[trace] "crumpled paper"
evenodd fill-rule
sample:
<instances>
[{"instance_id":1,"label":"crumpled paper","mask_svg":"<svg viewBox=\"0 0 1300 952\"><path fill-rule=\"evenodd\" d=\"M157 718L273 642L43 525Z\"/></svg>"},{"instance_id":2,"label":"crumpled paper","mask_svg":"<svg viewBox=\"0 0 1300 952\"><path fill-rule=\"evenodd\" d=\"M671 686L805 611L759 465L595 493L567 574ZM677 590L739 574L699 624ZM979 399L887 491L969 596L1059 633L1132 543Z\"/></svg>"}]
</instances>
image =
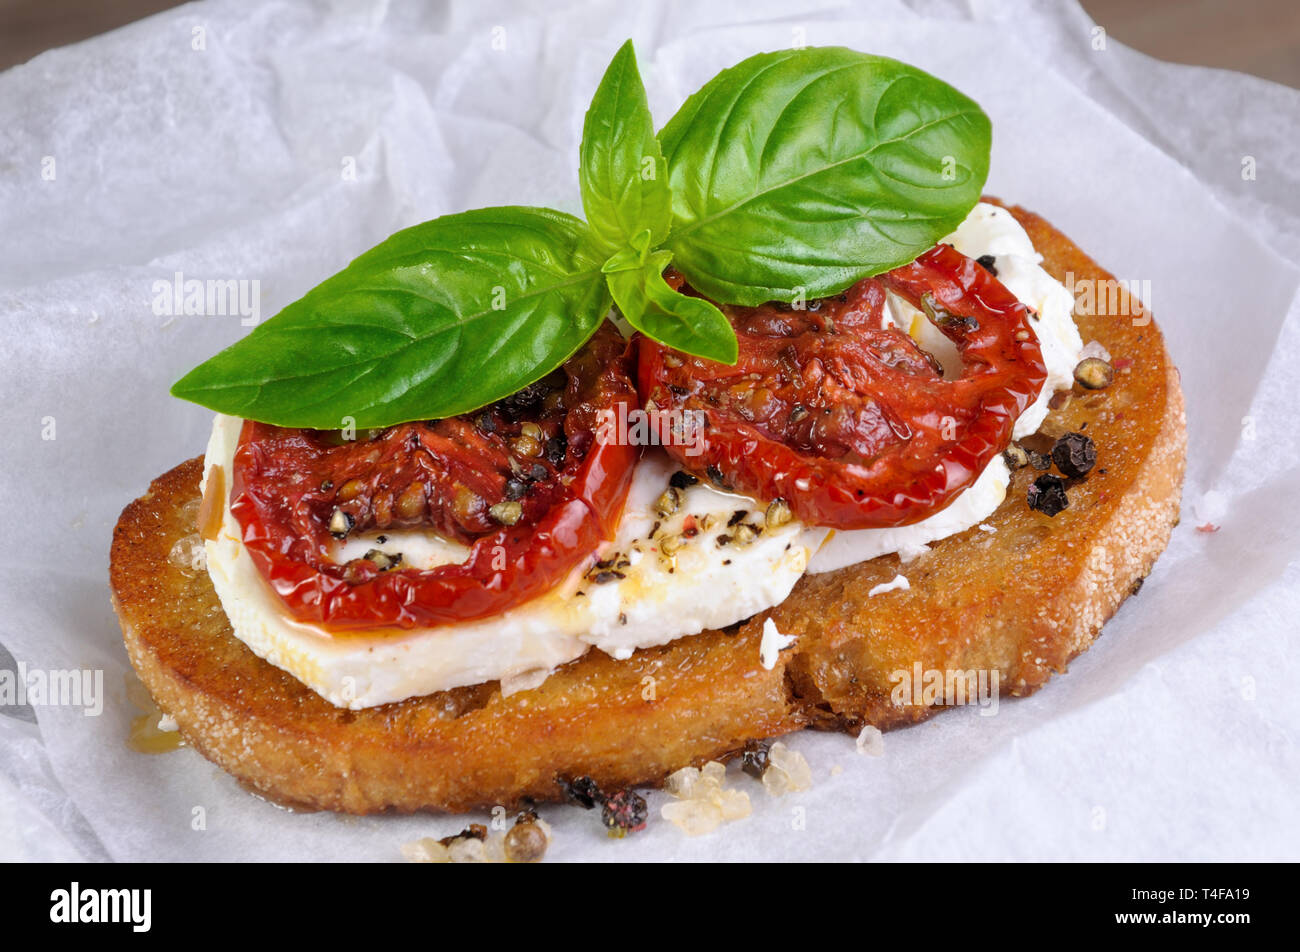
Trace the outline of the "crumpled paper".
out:
<instances>
[{"instance_id":1,"label":"crumpled paper","mask_svg":"<svg viewBox=\"0 0 1300 952\"><path fill-rule=\"evenodd\" d=\"M556 807L551 859L1294 859L1300 852L1296 743L1300 706L1293 684L1300 516L1290 494L1300 468L1293 407L1300 353L1300 162L1300 92L1242 75L1159 63L1123 47L1072 5L947 0L865 3L554 3L540 14L503 3L193 3L75 46L49 52L0 76L0 304L6 433L0 504L12 531L0 557L0 666L104 671L104 712L95 718L69 707L0 707L0 858L109 860L398 860L401 842L454 832L474 817L355 818L287 813L255 798L191 750L151 757L128 750L127 662L109 600L106 553L118 511L159 473L203 449L210 414L166 396L169 383L246 330L239 317L157 314L157 282L185 278L257 280L266 317L399 227L471 206L522 202L579 211L575 164L583 114L604 66L622 40L633 36L658 121L719 69L761 49L838 43L907 60L940 75L978 100L995 121L991 192L1041 212L1122 279L1142 281L1183 376L1190 441L1183 521L1142 592L1123 607L1095 646L1035 697L1002 704L995 718L967 707L885 736L883 757L859 756L851 737L805 733L789 741L812 764L813 789L775 799L741 775L728 781L750 791L754 815L693 839L657 817L667 794L651 793L652 825L625 841L608 840L592 815Z\"/></svg>"}]
</instances>

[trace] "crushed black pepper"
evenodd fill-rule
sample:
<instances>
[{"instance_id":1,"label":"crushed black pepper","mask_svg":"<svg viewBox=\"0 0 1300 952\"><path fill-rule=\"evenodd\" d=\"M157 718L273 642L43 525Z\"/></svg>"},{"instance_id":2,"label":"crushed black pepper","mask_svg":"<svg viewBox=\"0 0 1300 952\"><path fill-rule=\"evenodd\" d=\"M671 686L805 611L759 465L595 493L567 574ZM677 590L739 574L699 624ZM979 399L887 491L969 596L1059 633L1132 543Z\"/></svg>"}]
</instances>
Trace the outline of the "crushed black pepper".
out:
<instances>
[{"instance_id":1,"label":"crushed black pepper","mask_svg":"<svg viewBox=\"0 0 1300 952\"><path fill-rule=\"evenodd\" d=\"M581 776L571 780L557 780L566 799L570 802L587 809L592 809L598 804L603 804L606 798L594 780L588 776Z\"/></svg>"},{"instance_id":2,"label":"crushed black pepper","mask_svg":"<svg viewBox=\"0 0 1300 952\"><path fill-rule=\"evenodd\" d=\"M567 453L567 438L562 431L546 441L544 455L549 462L558 467L563 464Z\"/></svg>"},{"instance_id":3,"label":"crushed black pepper","mask_svg":"<svg viewBox=\"0 0 1300 952\"><path fill-rule=\"evenodd\" d=\"M995 256L991 254L981 255L976 259L977 263L993 276L997 278L998 274L995 264Z\"/></svg>"},{"instance_id":4,"label":"crushed black pepper","mask_svg":"<svg viewBox=\"0 0 1300 952\"><path fill-rule=\"evenodd\" d=\"M459 833L440 839L439 842L444 846L449 846L458 839L472 839L483 841L487 839L487 827L482 824L471 824L464 829Z\"/></svg>"},{"instance_id":5,"label":"crushed black pepper","mask_svg":"<svg viewBox=\"0 0 1300 952\"><path fill-rule=\"evenodd\" d=\"M1029 508L1043 513L1052 518L1069 506L1063 478L1054 475L1046 474L1037 477L1028 489L1027 500Z\"/></svg>"},{"instance_id":6,"label":"crushed black pepper","mask_svg":"<svg viewBox=\"0 0 1300 952\"><path fill-rule=\"evenodd\" d=\"M679 489L685 489L698 483L699 479L695 476L680 469L672 475L669 480L669 485L674 488Z\"/></svg>"}]
</instances>

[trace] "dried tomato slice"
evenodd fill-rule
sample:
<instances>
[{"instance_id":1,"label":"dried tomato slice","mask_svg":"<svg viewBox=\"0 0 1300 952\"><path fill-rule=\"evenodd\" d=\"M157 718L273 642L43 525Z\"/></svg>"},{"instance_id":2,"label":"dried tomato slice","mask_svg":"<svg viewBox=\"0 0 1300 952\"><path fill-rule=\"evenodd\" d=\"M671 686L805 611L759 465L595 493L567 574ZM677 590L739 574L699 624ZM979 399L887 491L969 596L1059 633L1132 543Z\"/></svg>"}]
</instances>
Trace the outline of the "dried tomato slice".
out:
<instances>
[{"instance_id":1,"label":"dried tomato slice","mask_svg":"<svg viewBox=\"0 0 1300 952\"><path fill-rule=\"evenodd\" d=\"M639 342L638 381L658 437L674 459L726 486L765 499L783 498L797 517L809 523L843 529L897 526L917 522L949 504L1009 442L1016 417L1036 398L1046 378L1046 368L1025 307L979 264L942 243L906 265L799 310L782 304L723 308L738 335L740 356L735 367L689 357L643 337ZM904 332L883 319L889 289L921 309L955 346L964 367L959 379L945 380L941 365ZM687 445L664 430L675 415L687 410L705 421Z\"/></svg>"},{"instance_id":2,"label":"dried tomato slice","mask_svg":"<svg viewBox=\"0 0 1300 952\"><path fill-rule=\"evenodd\" d=\"M343 442L333 433L245 422L235 455L231 506L251 558L295 618L338 628L437 626L496 614L548 591L614 533L640 450L606 439L601 412L626 413L637 405L629 347L608 323L561 370L518 393L469 416L393 426L363 439ZM330 557L340 533L423 527L471 546L466 561L425 570L386 565L379 556L338 563Z\"/></svg>"}]
</instances>

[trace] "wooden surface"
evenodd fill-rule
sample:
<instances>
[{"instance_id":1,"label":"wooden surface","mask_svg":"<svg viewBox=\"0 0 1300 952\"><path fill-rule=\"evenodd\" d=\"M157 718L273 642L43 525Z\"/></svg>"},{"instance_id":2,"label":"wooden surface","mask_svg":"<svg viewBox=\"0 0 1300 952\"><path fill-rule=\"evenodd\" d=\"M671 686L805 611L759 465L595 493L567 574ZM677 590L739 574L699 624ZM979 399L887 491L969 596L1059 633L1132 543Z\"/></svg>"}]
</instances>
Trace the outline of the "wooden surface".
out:
<instances>
[{"instance_id":1,"label":"wooden surface","mask_svg":"<svg viewBox=\"0 0 1300 952\"><path fill-rule=\"evenodd\" d=\"M1096 23L1106 28L1108 35L1155 58L1174 62L1238 70L1300 89L1300 0L1080 0Z\"/></svg>"},{"instance_id":2,"label":"wooden surface","mask_svg":"<svg viewBox=\"0 0 1300 952\"><path fill-rule=\"evenodd\" d=\"M1109 36L1159 59L1242 71L1300 88L1300 0L1082 0L1083 6ZM177 4L172 0L0 0L0 70L22 63L48 48L71 43L115 28Z\"/></svg>"}]
</instances>

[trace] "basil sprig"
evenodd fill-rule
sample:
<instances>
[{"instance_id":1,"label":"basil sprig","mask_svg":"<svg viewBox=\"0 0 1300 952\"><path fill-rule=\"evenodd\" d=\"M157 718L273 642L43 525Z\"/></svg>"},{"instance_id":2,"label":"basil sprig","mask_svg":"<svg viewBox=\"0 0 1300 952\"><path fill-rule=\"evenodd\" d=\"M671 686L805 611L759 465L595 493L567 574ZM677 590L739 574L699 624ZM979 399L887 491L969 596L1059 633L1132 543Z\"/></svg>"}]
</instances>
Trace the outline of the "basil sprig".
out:
<instances>
[{"instance_id":1,"label":"basil sprig","mask_svg":"<svg viewBox=\"0 0 1300 952\"><path fill-rule=\"evenodd\" d=\"M172 394L220 411L283 426L340 429L349 421L356 427L382 427L412 420L441 418L474 410L540 379L573 354L599 326L611 304L598 258L590 256L584 222L554 210L502 206L446 216L398 232L173 385Z\"/></svg>"},{"instance_id":2,"label":"basil sprig","mask_svg":"<svg viewBox=\"0 0 1300 952\"><path fill-rule=\"evenodd\" d=\"M630 40L617 53L601 81L586 116L581 147L580 184L586 216L599 247L611 253L604 265L609 289L620 311L634 329L688 354L731 364L738 358L737 338L727 318L712 303L675 292L661 276L672 253L654 250L668 238L672 217L672 200L663 157Z\"/></svg>"},{"instance_id":3,"label":"basil sprig","mask_svg":"<svg viewBox=\"0 0 1300 952\"><path fill-rule=\"evenodd\" d=\"M515 392L556 369L594 333L614 302L632 327L667 346L722 363L736 363L738 342L727 318L710 301L676 292L662 276L670 262L699 291L723 303L746 305L821 297L911 260L954 229L977 203L988 169L991 124L977 105L942 81L900 62L834 47L763 53L726 70L693 95L657 136L630 40L618 51L598 87L584 124L579 173L586 222L550 209L515 207L482 209L439 218L395 234L176 383L171 393L215 410L278 425L329 429L383 426L468 412Z\"/></svg>"},{"instance_id":4,"label":"basil sprig","mask_svg":"<svg viewBox=\"0 0 1300 952\"><path fill-rule=\"evenodd\" d=\"M740 305L827 296L868 277L910 262L959 225L979 199L988 171L992 126L977 104L940 80L903 63L842 48L818 48L759 54L723 72L690 97L660 133L673 197L674 221L667 246L689 283L713 299Z\"/></svg>"},{"instance_id":5,"label":"basil sprig","mask_svg":"<svg viewBox=\"0 0 1300 952\"><path fill-rule=\"evenodd\" d=\"M584 211L595 238L611 254L629 249L632 239L646 230L648 246L658 246L667 238L672 219L671 200L664 161L630 40L619 49L603 77L585 117L580 153L579 178Z\"/></svg>"}]
</instances>

